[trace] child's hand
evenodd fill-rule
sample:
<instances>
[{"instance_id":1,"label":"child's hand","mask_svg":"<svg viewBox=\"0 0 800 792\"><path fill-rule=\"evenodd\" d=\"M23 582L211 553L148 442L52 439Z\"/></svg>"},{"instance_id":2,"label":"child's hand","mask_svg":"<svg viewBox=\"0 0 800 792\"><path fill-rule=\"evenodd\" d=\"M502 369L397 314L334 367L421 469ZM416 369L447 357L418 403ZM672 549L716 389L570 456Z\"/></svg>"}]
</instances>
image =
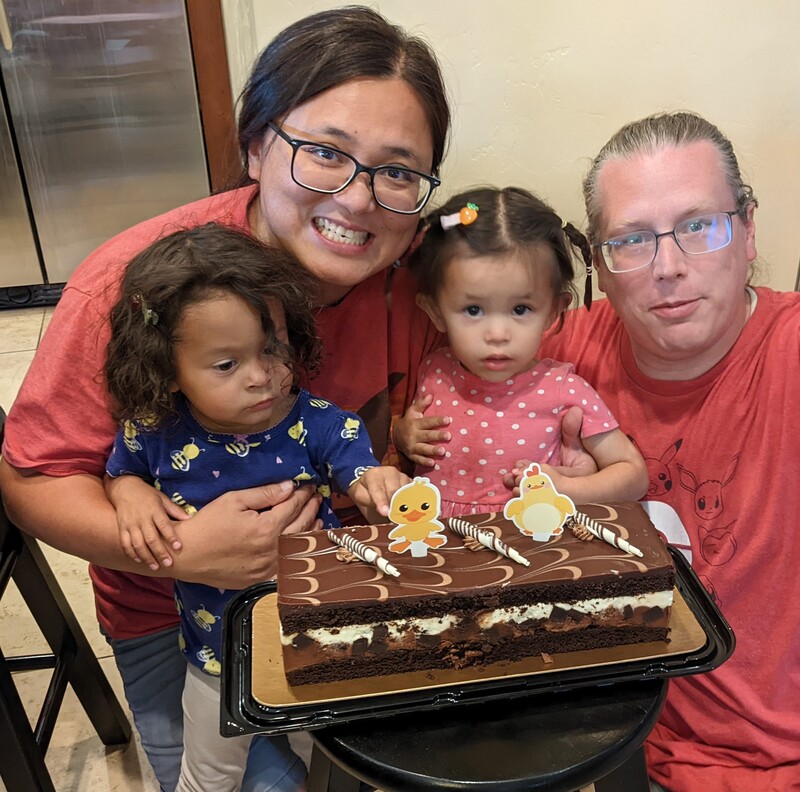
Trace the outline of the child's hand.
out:
<instances>
[{"instance_id":1,"label":"child's hand","mask_svg":"<svg viewBox=\"0 0 800 792\"><path fill-rule=\"evenodd\" d=\"M433 401L430 394L414 401L403 416L396 421L393 432L393 440L397 449L416 464L431 467L435 464L435 458L444 456L446 448L434 444L451 440L451 432L439 430L439 427L450 425L452 418L445 416L424 416L425 411Z\"/></svg>"},{"instance_id":2,"label":"child's hand","mask_svg":"<svg viewBox=\"0 0 800 792\"><path fill-rule=\"evenodd\" d=\"M399 488L411 482L409 477L392 466L379 466L368 470L348 489L348 494L369 521L379 522L388 515L391 498Z\"/></svg>"},{"instance_id":3,"label":"child's hand","mask_svg":"<svg viewBox=\"0 0 800 792\"><path fill-rule=\"evenodd\" d=\"M572 478L564 473L565 469L560 467L556 467L541 463L540 468L543 473L550 477L554 488L558 493L574 499L573 494L573 489L571 483Z\"/></svg>"},{"instance_id":4,"label":"child's hand","mask_svg":"<svg viewBox=\"0 0 800 792\"><path fill-rule=\"evenodd\" d=\"M138 477L130 475L125 475L114 478L107 476L105 480L106 493L115 508L122 549L127 556L138 563L145 562L153 572L159 570L159 563L165 567L171 566L174 562L167 546L179 551L181 545L172 525L172 520L185 520L189 517L182 508L173 503L164 495Z\"/></svg>"},{"instance_id":5,"label":"child's hand","mask_svg":"<svg viewBox=\"0 0 800 792\"><path fill-rule=\"evenodd\" d=\"M505 487L510 490L515 497L518 497L520 492L519 487L524 470L531 464L531 460L522 459L517 461L509 472L504 476L503 481Z\"/></svg>"}]
</instances>

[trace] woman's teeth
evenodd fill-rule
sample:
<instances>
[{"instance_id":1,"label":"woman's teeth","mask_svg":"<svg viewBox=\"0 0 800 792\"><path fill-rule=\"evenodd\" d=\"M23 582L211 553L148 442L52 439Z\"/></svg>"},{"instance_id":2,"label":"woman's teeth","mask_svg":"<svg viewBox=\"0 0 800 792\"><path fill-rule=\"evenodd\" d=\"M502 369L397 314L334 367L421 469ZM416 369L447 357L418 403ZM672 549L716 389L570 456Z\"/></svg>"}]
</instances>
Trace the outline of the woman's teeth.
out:
<instances>
[{"instance_id":1,"label":"woman's teeth","mask_svg":"<svg viewBox=\"0 0 800 792\"><path fill-rule=\"evenodd\" d=\"M315 218L314 221L316 227L320 234L331 241L353 245L361 245L365 244L370 234L364 231L355 231L336 224L324 218Z\"/></svg>"}]
</instances>

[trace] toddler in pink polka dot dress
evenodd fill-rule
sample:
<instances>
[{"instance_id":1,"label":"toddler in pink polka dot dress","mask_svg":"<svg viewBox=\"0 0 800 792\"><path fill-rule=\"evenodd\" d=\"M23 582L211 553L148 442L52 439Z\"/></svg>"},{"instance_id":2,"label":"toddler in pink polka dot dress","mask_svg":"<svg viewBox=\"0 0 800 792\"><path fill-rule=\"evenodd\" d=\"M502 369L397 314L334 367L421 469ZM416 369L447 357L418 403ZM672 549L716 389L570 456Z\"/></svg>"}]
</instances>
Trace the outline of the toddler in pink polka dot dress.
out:
<instances>
[{"instance_id":1,"label":"toddler in pink polka dot dress","mask_svg":"<svg viewBox=\"0 0 800 792\"><path fill-rule=\"evenodd\" d=\"M563 317L574 297L571 245L581 250L587 270L586 303L590 303L591 249L582 234L570 224L564 224L550 206L521 188L483 189L457 196L428 218L429 226L422 244L411 262L421 284L417 301L440 331L447 334L449 345L433 352L421 363L416 400L395 427L395 443L439 489L442 495L442 517L501 510L512 494L503 482L523 460L541 462L558 490L578 503L638 499L645 493L648 481L645 462L593 387L576 373L571 364L536 357L544 332ZM561 466L561 420L573 406L582 410L581 440L596 462L598 471L582 476Z\"/></svg>"}]
</instances>

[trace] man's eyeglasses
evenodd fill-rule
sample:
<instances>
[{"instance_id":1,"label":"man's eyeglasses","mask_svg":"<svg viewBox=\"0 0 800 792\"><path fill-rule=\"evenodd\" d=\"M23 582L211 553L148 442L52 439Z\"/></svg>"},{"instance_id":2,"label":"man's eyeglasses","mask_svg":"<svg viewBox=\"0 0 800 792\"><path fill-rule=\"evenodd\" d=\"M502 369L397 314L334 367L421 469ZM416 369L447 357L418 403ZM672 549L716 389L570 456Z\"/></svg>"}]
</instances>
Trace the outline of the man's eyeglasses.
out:
<instances>
[{"instance_id":1,"label":"man's eyeglasses","mask_svg":"<svg viewBox=\"0 0 800 792\"><path fill-rule=\"evenodd\" d=\"M271 121L267 126L292 147L291 175L294 182L305 188L319 193L332 194L343 191L362 172L369 175L371 189L375 200L382 208L401 214L415 214L421 211L429 200L434 189L442 183L434 177L411 169L393 165L365 167L350 155L335 148L308 141L291 138Z\"/></svg>"},{"instance_id":2,"label":"man's eyeglasses","mask_svg":"<svg viewBox=\"0 0 800 792\"><path fill-rule=\"evenodd\" d=\"M600 249L608 270L614 273L630 272L649 266L654 260L657 254L659 241L662 237L671 236L682 251L689 255L697 255L717 251L729 245L732 239L732 217L739 215L743 210L720 212L691 218L678 223L673 230L659 234L649 231L636 231L617 236L595 246Z\"/></svg>"}]
</instances>

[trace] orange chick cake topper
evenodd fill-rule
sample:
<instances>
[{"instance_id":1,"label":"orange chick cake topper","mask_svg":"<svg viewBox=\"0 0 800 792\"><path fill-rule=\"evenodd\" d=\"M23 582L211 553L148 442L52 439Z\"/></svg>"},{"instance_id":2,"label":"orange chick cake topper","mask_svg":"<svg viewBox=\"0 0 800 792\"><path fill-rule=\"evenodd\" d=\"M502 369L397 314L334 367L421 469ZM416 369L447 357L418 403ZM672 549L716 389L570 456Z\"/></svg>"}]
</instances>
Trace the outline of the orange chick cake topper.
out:
<instances>
[{"instance_id":1,"label":"orange chick cake topper","mask_svg":"<svg viewBox=\"0 0 800 792\"><path fill-rule=\"evenodd\" d=\"M412 557L426 557L429 549L435 549L447 544L447 537L441 534L446 527L439 520L441 497L438 488L426 477L416 477L408 484L397 490L391 499L388 517L395 525L388 535L392 541L387 550L400 554L409 549Z\"/></svg>"},{"instance_id":2,"label":"orange chick cake topper","mask_svg":"<svg viewBox=\"0 0 800 792\"><path fill-rule=\"evenodd\" d=\"M536 541L544 542L561 534L565 520L576 513L575 505L569 497L561 494L557 491L550 477L542 471L538 464L532 463L524 472L520 485L520 495L508 501L504 508L504 517L512 521L520 532Z\"/></svg>"}]
</instances>

